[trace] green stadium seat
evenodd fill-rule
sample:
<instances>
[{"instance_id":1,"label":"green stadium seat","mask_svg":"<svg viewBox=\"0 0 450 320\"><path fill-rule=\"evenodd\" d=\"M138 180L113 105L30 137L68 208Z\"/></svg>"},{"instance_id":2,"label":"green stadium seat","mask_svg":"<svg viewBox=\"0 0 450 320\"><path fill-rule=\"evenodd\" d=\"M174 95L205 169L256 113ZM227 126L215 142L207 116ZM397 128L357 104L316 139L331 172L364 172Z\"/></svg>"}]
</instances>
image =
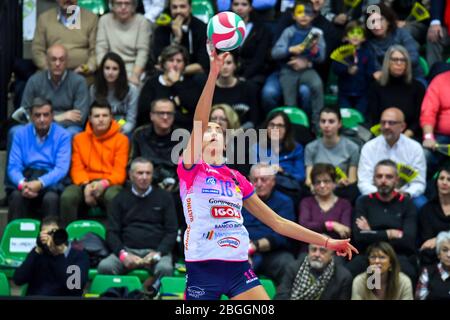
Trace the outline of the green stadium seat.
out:
<instances>
[{"instance_id":1,"label":"green stadium seat","mask_svg":"<svg viewBox=\"0 0 450 320\"><path fill-rule=\"evenodd\" d=\"M38 236L40 228L40 223L38 220L30 219L17 219L10 222L5 229L0 244L0 270L6 274L10 278L14 273L15 268L19 267L25 259L30 250L35 246L37 236Z\"/></svg>"},{"instance_id":2,"label":"green stadium seat","mask_svg":"<svg viewBox=\"0 0 450 320\"><path fill-rule=\"evenodd\" d=\"M351 129L358 127L358 125L364 123L364 118L363 116L358 110L350 108L341 108L340 111L342 119L342 124L344 128Z\"/></svg>"},{"instance_id":3,"label":"green stadium seat","mask_svg":"<svg viewBox=\"0 0 450 320\"><path fill-rule=\"evenodd\" d=\"M109 8L107 4L108 0L78 0L78 5L83 8L90 11L95 14L100 15L107 13Z\"/></svg>"},{"instance_id":4,"label":"green stadium seat","mask_svg":"<svg viewBox=\"0 0 450 320\"><path fill-rule=\"evenodd\" d=\"M305 112L297 107L293 106L282 106L272 109L269 113L268 117L269 116L275 112L280 111L282 111L287 114L290 120L293 124L301 125L306 127L309 128L309 122L308 117Z\"/></svg>"},{"instance_id":5,"label":"green stadium seat","mask_svg":"<svg viewBox=\"0 0 450 320\"><path fill-rule=\"evenodd\" d=\"M330 69L327 82L324 86L325 91L324 100L324 106L331 107L336 107L338 103L338 97L336 93L337 83L338 85L338 79L337 75L333 72L331 68Z\"/></svg>"},{"instance_id":6,"label":"green stadium seat","mask_svg":"<svg viewBox=\"0 0 450 320\"><path fill-rule=\"evenodd\" d=\"M0 296L10 296L10 288L9 281L7 277L4 273L0 273Z\"/></svg>"},{"instance_id":7,"label":"green stadium seat","mask_svg":"<svg viewBox=\"0 0 450 320\"><path fill-rule=\"evenodd\" d=\"M71 222L66 229L69 235L69 240L80 239L87 233L90 232L94 233L105 239L106 235L106 230L102 223L92 220L79 220Z\"/></svg>"},{"instance_id":8,"label":"green stadium seat","mask_svg":"<svg viewBox=\"0 0 450 320\"><path fill-rule=\"evenodd\" d=\"M336 107L338 103L338 99L337 95L333 94L325 94L324 99L324 105L328 107Z\"/></svg>"},{"instance_id":9,"label":"green stadium seat","mask_svg":"<svg viewBox=\"0 0 450 320\"><path fill-rule=\"evenodd\" d=\"M139 278L141 282L143 282L150 277L150 272L144 269L136 269L131 271L126 275L131 276L135 276Z\"/></svg>"},{"instance_id":10,"label":"green stadium seat","mask_svg":"<svg viewBox=\"0 0 450 320\"><path fill-rule=\"evenodd\" d=\"M162 300L169 299L179 300L183 299L184 294L186 285L186 278L184 277L167 277L167 276L161 278L161 284L160 293Z\"/></svg>"},{"instance_id":11,"label":"green stadium seat","mask_svg":"<svg viewBox=\"0 0 450 320\"><path fill-rule=\"evenodd\" d=\"M126 276L108 275L96 275L92 282L89 292L91 294L100 295L105 292L110 288L117 287L127 287L129 291L138 290L142 290L142 285L138 277L125 275Z\"/></svg>"},{"instance_id":12,"label":"green stadium seat","mask_svg":"<svg viewBox=\"0 0 450 320\"><path fill-rule=\"evenodd\" d=\"M20 286L20 296L23 297L27 295L28 288L28 284L23 284L25 285Z\"/></svg>"},{"instance_id":13,"label":"green stadium seat","mask_svg":"<svg viewBox=\"0 0 450 320\"><path fill-rule=\"evenodd\" d=\"M260 279L260 281L262 285L266 291L270 299L274 299L276 292L276 288L272 280L268 279Z\"/></svg>"},{"instance_id":14,"label":"green stadium seat","mask_svg":"<svg viewBox=\"0 0 450 320\"><path fill-rule=\"evenodd\" d=\"M207 24L210 18L214 16L215 12L213 7L210 1L208 0L192 0L191 9L192 7L192 15L199 19L205 23Z\"/></svg>"},{"instance_id":15,"label":"green stadium seat","mask_svg":"<svg viewBox=\"0 0 450 320\"><path fill-rule=\"evenodd\" d=\"M430 69L428 64L425 58L421 56L419 58L419 65L421 68L423 72L425 77L427 77L429 73Z\"/></svg>"},{"instance_id":16,"label":"green stadium seat","mask_svg":"<svg viewBox=\"0 0 450 320\"><path fill-rule=\"evenodd\" d=\"M129 276L133 276L138 277L141 282L143 282L150 277L150 273L146 270L142 269L136 269L125 275ZM93 280L97 275L98 274L98 270L94 268L90 268L89 271L88 276L89 280Z\"/></svg>"},{"instance_id":17,"label":"green stadium seat","mask_svg":"<svg viewBox=\"0 0 450 320\"><path fill-rule=\"evenodd\" d=\"M98 270L95 268L90 268L88 272L88 278L89 280L93 280L97 275L98 274Z\"/></svg>"}]
</instances>

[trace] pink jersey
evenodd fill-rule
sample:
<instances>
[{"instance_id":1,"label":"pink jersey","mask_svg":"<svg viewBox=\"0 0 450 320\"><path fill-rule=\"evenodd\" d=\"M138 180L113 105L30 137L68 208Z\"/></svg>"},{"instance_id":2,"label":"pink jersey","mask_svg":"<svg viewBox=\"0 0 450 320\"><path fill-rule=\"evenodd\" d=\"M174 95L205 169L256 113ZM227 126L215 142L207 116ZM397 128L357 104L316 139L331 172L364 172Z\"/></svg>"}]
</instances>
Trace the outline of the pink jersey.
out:
<instances>
[{"instance_id":1,"label":"pink jersey","mask_svg":"<svg viewBox=\"0 0 450 320\"><path fill-rule=\"evenodd\" d=\"M209 260L242 261L248 261L249 235L243 224L243 218L241 212L243 201L254 193L254 189L251 183L237 171L230 169L226 165L218 166L210 165L201 160L189 170L185 169L180 159L177 170L180 181L180 192L187 228L184 236L185 260L189 262Z\"/></svg>"}]
</instances>

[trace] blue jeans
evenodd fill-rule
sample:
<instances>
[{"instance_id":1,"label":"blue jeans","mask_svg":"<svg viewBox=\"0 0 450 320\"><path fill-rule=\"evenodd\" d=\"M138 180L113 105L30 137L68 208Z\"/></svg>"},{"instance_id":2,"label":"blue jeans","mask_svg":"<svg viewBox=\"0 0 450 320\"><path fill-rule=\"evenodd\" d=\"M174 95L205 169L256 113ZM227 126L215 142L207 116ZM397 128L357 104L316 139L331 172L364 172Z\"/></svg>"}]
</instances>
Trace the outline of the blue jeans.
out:
<instances>
[{"instance_id":1,"label":"blue jeans","mask_svg":"<svg viewBox=\"0 0 450 320\"><path fill-rule=\"evenodd\" d=\"M279 79L279 71L276 71L267 78L265 83L262 89L262 105L266 113L268 113L273 109L281 105L282 97L282 90L281 85ZM301 103L299 103L308 114L311 114L312 110L311 103L311 92L309 87L305 85L300 85L298 89L299 96L301 99Z\"/></svg>"},{"instance_id":2,"label":"blue jeans","mask_svg":"<svg viewBox=\"0 0 450 320\"><path fill-rule=\"evenodd\" d=\"M352 108L356 109L362 113L365 117L367 117L367 113L368 103L367 95L357 96L350 96L343 94L339 94L338 97L338 106L341 108Z\"/></svg>"},{"instance_id":3,"label":"blue jeans","mask_svg":"<svg viewBox=\"0 0 450 320\"><path fill-rule=\"evenodd\" d=\"M269 113L273 109L279 106L282 99L282 92L281 85L279 81L279 71L276 71L268 76L264 85L262 89L262 105L266 113Z\"/></svg>"}]
</instances>

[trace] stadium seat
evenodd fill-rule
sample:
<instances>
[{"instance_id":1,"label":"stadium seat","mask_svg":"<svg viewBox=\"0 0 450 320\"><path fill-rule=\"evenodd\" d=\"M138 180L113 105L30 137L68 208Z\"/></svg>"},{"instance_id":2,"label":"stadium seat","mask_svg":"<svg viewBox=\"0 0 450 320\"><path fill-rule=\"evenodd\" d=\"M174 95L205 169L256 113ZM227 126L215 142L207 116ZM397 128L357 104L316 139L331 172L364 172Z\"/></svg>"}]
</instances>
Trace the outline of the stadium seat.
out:
<instances>
[{"instance_id":1,"label":"stadium seat","mask_svg":"<svg viewBox=\"0 0 450 320\"><path fill-rule=\"evenodd\" d=\"M191 9L192 7L192 15L199 19L205 23L207 24L210 18L214 16L215 12L213 7L210 1L208 0L192 0Z\"/></svg>"},{"instance_id":2,"label":"stadium seat","mask_svg":"<svg viewBox=\"0 0 450 320\"><path fill-rule=\"evenodd\" d=\"M35 246L37 236L38 236L40 228L40 223L38 220L30 219L17 219L10 222L5 229L0 244L0 270L5 273L8 277L12 277L14 270L22 264L30 250Z\"/></svg>"},{"instance_id":3,"label":"stadium seat","mask_svg":"<svg viewBox=\"0 0 450 320\"><path fill-rule=\"evenodd\" d=\"M260 279L260 281L262 285L266 291L270 299L274 299L276 292L276 288L272 280L268 279Z\"/></svg>"},{"instance_id":4,"label":"stadium seat","mask_svg":"<svg viewBox=\"0 0 450 320\"><path fill-rule=\"evenodd\" d=\"M271 110L268 116L269 116L275 112L280 111L282 111L287 114L290 120L293 124L301 125L306 127L309 128L309 121L307 116L305 112L297 107L293 106L282 106Z\"/></svg>"},{"instance_id":5,"label":"stadium seat","mask_svg":"<svg viewBox=\"0 0 450 320\"><path fill-rule=\"evenodd\" d=\"M0 273L0 296L10 296L10 287L9 282L7 277L4 273Z\"/></svg>"},{"instance_id":6,"label":"stadium seat","mask_svg":"<svg viewBox=\"0 0 450 320\"><path fill-rule=\"evenodd\" d=\"M106 230L102 223L92 220L79 220L71 222L66 229L69 236L69 240L80 239L87 233L90 232L94 233L105 239L106 234Z\"/></svg>"},{"instance_id":7,"label":"stadium seat","mask_svg":"<svg viewBox=\"0 0 450 320\"><path fill-rule=\"evenodd\" d=\"M162 277L161 280L160 294L162 299L183 299L184 294L186 285L186 278L184 277Z\"/></svg>"},{"instance_id":8,"label":"stadium seat","mask_svg":"<svg viewBox=\"0 0 450 320\"><path fill-rule=\"evenodd\" d=\"M108 12L108 3L107 5L108 0L78 0L78 5L83 8L90 11L95 14L100 15L102 15Z\"/></svg>"},{"instance_id":9,"label":"stadium seat","mask_svg":"<svg viewBox=\"0 0 450 320\"><path fill-rule=\"evenodd\" d=\"M336 107L338 103L338 98L337 94L338 86L338 80L337 75L333 72L331 68L330 69L327 82L324 86L325 93L324 98L324 106L331 107Z\"/></svg>"},{"instance_id":10,"label":"stadium seat","mask_svg":"<svg viewBox=\"0 0 450 320\"><path fill-rule=\"evenodd\" d=\"M428 64L425 58L421 56L419 58L419 64L423 72L425 77L427 77L429 75L430 69Z\"/></svg>"},{"instance_id":11,"label":"stadium seat","mask_svg":"<svg viewBox=\"0 0 450 320\"><path fill-rule=\"evenodd\" d=\"M150 272L144 269L136 269L131 271L126 275L131 276L135 276L139 278L141 282L143 282L148 278L150 277Z\"/></svg>"},{"instance_id":12,"label":"stadium seat","mask_svg":"<svg viewBox=\"0 0 450 320\"><path fill-rule=\"evenodd\" d=\"M353 129L357 127L361 124L364 123L364 118L363 116L358 110L350 108L341 108L340 111L342 119L342 123L343 127L349 129Z\"/></svg>"},{"instance_id":13,"label":"stadium seat","mask_svg":"<svg viewBox=\"0 0 450 320\"><path fill-rule=\"evenodd\" d=\"M129 291L138 290L142 290L142 285L138 277L125 275L126 276L108 275L96 275L92 282L89 292L91 294L100 295L106 291L110 288L115 287L127 287Z\"/></svg>"}]
</instances>

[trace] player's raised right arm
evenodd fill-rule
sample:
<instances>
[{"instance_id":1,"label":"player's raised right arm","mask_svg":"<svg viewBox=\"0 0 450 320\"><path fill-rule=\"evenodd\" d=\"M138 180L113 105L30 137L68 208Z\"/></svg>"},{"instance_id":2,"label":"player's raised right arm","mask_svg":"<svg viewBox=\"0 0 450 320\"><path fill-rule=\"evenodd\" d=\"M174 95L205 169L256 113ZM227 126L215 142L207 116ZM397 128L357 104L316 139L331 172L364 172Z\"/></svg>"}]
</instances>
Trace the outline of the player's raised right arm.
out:
<instances>
[{"instance_id":1,"label":"player's raised right arm","mask_svg":"<svg viewBox=\"0 0 450 320\"><path fill-rule=\"evenodd\" d=\"M216 51L211 43L207 42L207 47L210 59L210 68L209 75L198 102L195 110L193 127L189 141L187 146L183 153L183 164L186 169L190 169L202 156L202 145L203 133L207 130L216 81L224 60L228 53L218 56Z\"/></svg>"}]
</instances>

